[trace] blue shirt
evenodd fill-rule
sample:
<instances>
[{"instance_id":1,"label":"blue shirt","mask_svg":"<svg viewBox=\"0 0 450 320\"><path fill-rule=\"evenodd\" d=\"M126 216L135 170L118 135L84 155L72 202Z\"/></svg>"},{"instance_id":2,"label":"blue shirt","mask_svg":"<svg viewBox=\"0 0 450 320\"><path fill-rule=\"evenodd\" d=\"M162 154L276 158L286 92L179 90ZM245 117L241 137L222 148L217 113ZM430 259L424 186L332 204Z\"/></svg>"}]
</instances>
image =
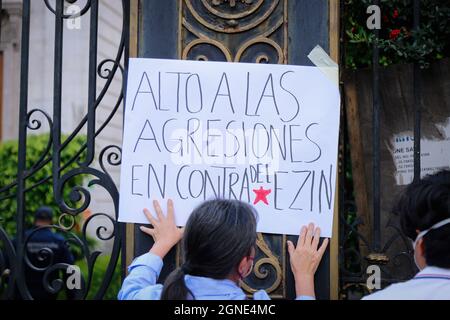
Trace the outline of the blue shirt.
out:
<instances>
[{"instance_id":1,"label":"blue shirt","mask_svg":"<svg viewBox=\"0 0 450 320\"><path fill-rule=\"evenodd\" d=\"M121 289L118 295L118 300L160 300L163 285L156 283L164 263L160 257L151 253L147 253L136 258L128 268L129 274L124 281ZM187 287L193 294L196 300L245 300L247 297L243 290L234 282L228 279L219 280L210 278L189 275L185 275L185 282ZM253 296L254 300L270 300L269 295L263 290L259 290ZM314 297L304 296L299 296L296 300L314 300Z\"/></svg>"}]
</instances>

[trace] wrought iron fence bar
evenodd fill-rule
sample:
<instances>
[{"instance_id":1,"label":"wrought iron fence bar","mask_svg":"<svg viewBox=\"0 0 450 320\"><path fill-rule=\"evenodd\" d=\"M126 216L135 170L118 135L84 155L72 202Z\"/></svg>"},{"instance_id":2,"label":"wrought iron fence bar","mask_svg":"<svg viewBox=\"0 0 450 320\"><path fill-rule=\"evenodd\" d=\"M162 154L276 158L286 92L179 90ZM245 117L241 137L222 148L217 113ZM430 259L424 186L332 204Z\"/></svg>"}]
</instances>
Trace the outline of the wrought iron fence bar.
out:
<instances>
[{"instance_id":1,"label":"wrought iron fence bar","mask_svg":"<svg viewBox=\"0 0 450 320\"><path fill-rule=\"evenodd\" d=\"M379 30L375 28L374 33L375 38L373 44L372 60L373 68L372 78L373 104L373 117L372 121L373 131L372 135L373 137L373 246L376 252L379 252L381 244L380 213L380 104L379 71L379 49L378 44L379 34ZM380 0L376 0L375 5L380 6Z\"/></svg>"},{"instance_id":2,"label":"wrought iron fence bar","mask_svg":"<svg viewBox=\"0 0 450 320\"><path fill-rule=\"evenodd\" d=\"M1 14L2 10L2 0L0 0L0 44L1 42L1 16L2 12Z\"/></svg>"},{"instance_id":3,"label":"wrought iron fence bar","mask_svg":"<svg viewBox=\"0 0 450 320\"><path fill-rule=\"evenodd\" d=\"M421 168L421 101L420 103L421 94L420 79L419 75L420 69L418 64L414 62L413 77L414 105L414 181L420 180ZM413 26L417 40L418 33L420 29L420 0L414 0L413 5Z\"/></svg>"},{"instance_id":4,"label":"wrought iron fence bar","mask_svg":"<svg viewBox=\"0 0 450 320\"><path fill-rule=\"evenodd\" d=\"M130 28L131 26L130 21L131 7L130 0L125 0L123 3L123 16L124 22L123 26L124 46L124 65L123 82L124 84L122 88L123 90L123 114L125 114L125 110L126 92L128 76L128 69L130 53ZM121 275L122 281L125 279L127 271L127 264L126 235L126 223L120 223L119 225L121 229L123 237L122 236L121 251ZM125 121L125 117L123 117L123 126L124 128Z\"/></svg>"},{"instance_id":5,"label":"wrought iron fence bar","mask_svg":"<svg viewBox=\"0 0 450 320\"><path fill-rule=\"evenodd\" d=\"M27 289L23 274L24 250L23 251L24 241L25 219L26 204L25 189L27 131L28 85L29 57L30 29L30 0L24 0L22 6L22 24L21 47L20 93L19 118L19 126L17 182L17 204L16 227L16 240L17 258L14 262L15 268L13 284L16 283L21 294L24 299L31 299Z\"/></svg>"},{"instance_id":6,"label":"wrought iron fence bar","mask_svg":"<svg viewBox=\"0 0 450 320\"><path fill-rule=\"evenodd\" d=\"M60 161L61 139L61 116L62 94L62 64L63 58L62 54L63 46L63 20L64 0L57 0L55 8L55 35L54 58L54 90L53 113L53 129L52 127L53 136L52 171L53 177L53 189L56 197L58 196L56 190L58 190L58 186L60 175Z\"/></svg>"},{"instance_id":7,"label":"wrought iron fence bar","mask_svg":"<svg viewBox=\"0 0 450 320\"><path fill-rule=\"evenodd\" d=\"M87 138L87 151L85 163L87 166L94 160L95 150L95 137L96 115L96 110L95 106L96 100L96 90L97 68L97 59L98 39L97 41L98 33L98 9L99 5L98 0L91 0L91 4L90 11L91 9L90 22L90 40L89 61L88 106Z\"/></svg>"},{"instance_id":8,"label":"wrought iron fence bar","mask_svg":"<svg viewBox=\"0 0 450 320\"><path fill-rule=\"evenodd\" d=\"M108 90L113 79L116 73L117 69L121 69L118 64L114 64L105 85L99 94L95 102L95 110L102 100ZM63 150L75 137L80 131L87 121L88 116L85 115L78 125L62 143L60 149ZM25 173L25 177L29 178L52 160L50 157L41 162L41 164L32 170ZM114 61L120 61L123 54L123 50L125 42L124 34L122 34L118 50ZM18 181L13 182L0 188L0 194L16 186ZM28 187L27 191L32 189L38 185L45 182L53 177L53 175L50 175L32 186ZM109 122L105 121L95 132L96 137L105 127ZM76 157L69 160L67 164L60 168L60 172L72 163L79 155L78 153ZM15 195L8 195L0 197L0 201L6 199L13 197ZM80 153L85 150L86 146L85 144L80 151ZM121 0L125 3L130 0ZM116 109L111 112L115 113Z\"/></svg>"}]
</instances>

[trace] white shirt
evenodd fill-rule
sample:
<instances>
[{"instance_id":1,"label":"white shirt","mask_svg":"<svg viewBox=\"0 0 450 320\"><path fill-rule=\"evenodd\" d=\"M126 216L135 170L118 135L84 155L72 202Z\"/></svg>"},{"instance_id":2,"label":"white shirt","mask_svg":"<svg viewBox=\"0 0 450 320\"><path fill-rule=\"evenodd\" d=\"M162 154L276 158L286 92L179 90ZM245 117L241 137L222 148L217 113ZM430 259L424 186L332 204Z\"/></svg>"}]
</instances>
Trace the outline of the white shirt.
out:
<instances>
[{"instance_id":1,"label":"white shirt","mask_svg":"<svg viewBox=\"0 0 450 320\"><path fill-rule=\"evenodd\" d=\"M376 292L363 298L363 300L450 300L450 269L446 269L428 266L421 271L412 279L401 283L393 284L382 290Z\"/></svg>"}]
</instances>

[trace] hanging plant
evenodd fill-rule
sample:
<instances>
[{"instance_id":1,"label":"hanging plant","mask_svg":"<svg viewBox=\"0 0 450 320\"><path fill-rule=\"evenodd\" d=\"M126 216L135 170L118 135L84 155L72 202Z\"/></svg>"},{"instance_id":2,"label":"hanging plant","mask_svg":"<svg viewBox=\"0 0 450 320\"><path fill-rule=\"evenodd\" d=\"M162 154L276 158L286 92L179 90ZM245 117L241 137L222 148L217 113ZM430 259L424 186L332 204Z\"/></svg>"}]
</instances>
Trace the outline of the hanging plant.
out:
<instances>
[{"instance_id":1,"label":"hanging plant","mask_svg":"<svg viewBox=\"0 0 450 320\"><path fill-rule=\"evenodd\" d=\"M419 64L421 68L426 68L433 61L450 56L450 2L446 0L421 0L420 21L420 27L417 31L413 29L413 0L382 0L380 5L381 11L381 28L378 41L376 40L373 31L367 28L366 23L368 16L366 12L367 7L373 4L373 1L365 0L346 0L344 4L344 19L345 37L344 41L345 61L345 67L353 69L368 67L372 64L372 47L375 41L380 49L380 64L384 66L400 63L410 63L415 62Z\"/></svg>"}]
</instances>

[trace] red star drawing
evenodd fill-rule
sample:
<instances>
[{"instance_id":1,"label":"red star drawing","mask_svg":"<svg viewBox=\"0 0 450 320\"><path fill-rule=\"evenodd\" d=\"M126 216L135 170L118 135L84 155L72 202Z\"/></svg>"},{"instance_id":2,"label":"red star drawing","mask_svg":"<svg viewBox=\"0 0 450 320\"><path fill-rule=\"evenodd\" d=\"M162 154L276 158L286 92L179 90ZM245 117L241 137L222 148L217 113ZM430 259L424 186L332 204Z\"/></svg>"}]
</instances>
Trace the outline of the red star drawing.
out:
<instances>
[{"instance_id":1,"label":"red star drawing","mask_svg":"<svg viewBox=\"0 0 450 320\"><path fill-rule=\"evenodd\" d=\"M255 205L256 204L260 201L264 202L267 206L268 205L267 196L271 193L271 189L265 190L261 185L260 189L253 189L253 191L256 195L256 197L253 204Z\"/></svg>"}]
</instances>

